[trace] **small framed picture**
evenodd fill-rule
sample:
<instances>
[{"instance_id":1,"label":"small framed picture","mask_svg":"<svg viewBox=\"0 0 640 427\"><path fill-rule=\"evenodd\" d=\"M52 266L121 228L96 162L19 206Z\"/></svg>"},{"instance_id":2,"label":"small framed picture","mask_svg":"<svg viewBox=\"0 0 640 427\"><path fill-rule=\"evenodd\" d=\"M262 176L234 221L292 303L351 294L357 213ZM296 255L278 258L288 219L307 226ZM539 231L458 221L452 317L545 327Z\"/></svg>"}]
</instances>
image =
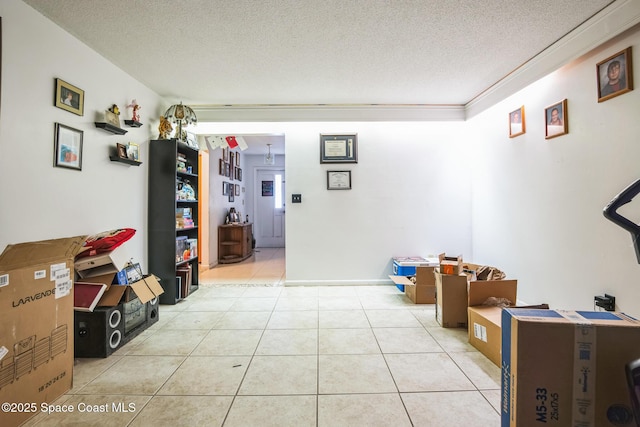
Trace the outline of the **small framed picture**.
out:
<instances>
[{"instance_id":1,"label":"small framed picture","mask_svg":"<svg viewBox=\"0 0 640 427\"><path fill-rule=\"evenodd\" d=\"M81 170L82 166L83 134L83 131L66 126L59 123L55 123L54 148L54 166L59 167Z\"/></svg>"},{"instance_id":2,"label":"small framed picture","mask_svg":"<svg viewBox=\"0 0 640 427\"><path fill-rule=\"evenodd\" d=\"M117 148L117 153L119 158L128 159L127 150L127 146L123 145L125 144L118 143L116 144Z\"/></svg>"},{"instance_id":3,"label":"small framed picture","mask_svg":"<svg viewBox=\"0 0 640 427\"><path fill-rule=\"evenodd\" d=\"M240 167L240 152L237 152L235 156L235 160L236 166Z\"/></svg>"},{"instance_id":4,"label":"small framed picture","mask_svg":"<svg viewBox=\"0 0 640 427\"><path fill-rule=\"evenodd\" d=\"M229 158L229 148L227 147L223 147L222 150L222 159L226 162L228 162Z\"/></svg>"},{"instance_id":5,"label":"small framed picture","mask_svg":"<svg viewBox=\"0 0 640 427\"><path fill-rule=\"evenodd\" d=\"M114 126L120 128L120 120L118 115L108 110L105 110L104 114L105 120L105 122Z\"/></svg>"},{"instance_id":6,"label":"small framed picture","mask_svg":"<svg viewBox=\"0 0 640 427\"><path fill-rule=\"evenodd\" d=\"M548 139L563 135L568 133L568 123L567 100L565 99L555 104L550 106L545 109L545 139Z\"/></svg>"},{"instance_id":7,"label":"small framed picture","mask_svg":"<svg viewBox=\"0 0 640 427\"><path fill-rule=\"evenodd\" d=\"M55 79L55 106L83 117L84 105L84 91L60 79Z\"/></svg>"},{"instance_id":8,"label":"small framed picture","mask_svg":"<svg viewBox=\"0 0 640 427\"><path fill-rule=\"evenodd\" d=\"M223 182L222 184L223 186L222 190L222 194L223 196L228 195L228 184L227 182Z\"/></svg>"},{"instance_id":9,"label":"small framed picture","mask_svg":"<svg viewBox=\"0 0 640 427\"><path fill-rule=\"evenodd\" d=\"M225 166L224 168L224 163L223 159L219 159L219 175L223 176L224 174Z\"/></svg>"},{"instance_id":10,"label":"small framed picture","mask_svg":"<svg viewBox=\"0 0 640 427\"><path fill-rule=\"evenodd\" d=\"M231 151L229 153L229 162L232 167L232 170L235 165L235 152Z\"/></svg>"},{"instance_id":11,"label":"small framed picture","mask_svg":"<svg viewBox=\"0 0 640 427\"><path fill-rule=\"evenodd\" d=\"M602 102L633 90L632 53L632 47L628 48L611 56L597 64L598 102Z\"/></svg>"},{"instance_id":12,"label":"small framed picture","mask_svg":"<svg viewBox=\"0 0 640 427\"><path fill-rule=\"evenodd\" d=\"M351 190L351 171L343 171L327 171L327 190Z\"/></svg>"},{"instance_id":13,"label":"small framed picture","mask_svg":"<svg viewBox=\"0 0 640 427\"><path fill-rule=\"evenodd\" d=\"M239 197L240 195L240 188L239 184L235 184L235 196Z\"/></svg>"},{"instance_id":14,"label":"small framed picture","mask_svg":"<svg viewBox=\"0 0 640 427\"><path fill-rule=\"evenodd\" d=\"M524 106L521 106L520 108L509 113L509 137L512 138L521 135L525 133L525 127Z\"/></svg>"},{"instance_id":15,"label":"small framed picture","mask_svg":"<svg viewBox=\"0 0 640 427\"><path fill-rule=\"evenodd\" d=\"M338 135L334 134L320 134L320 163L357 163L357 134Z\"/></svg>"},{"instance_id":16,"label":"small framed picture","mask_svg":"<svg viewBox=\"0 0 640 427\"><path fill-rule=\"evenodd\" d=\"M234 193L233 186L231 183L230 185L228 199L229 202L234 202Z\"/></svg>"},{"instance_id":17,"label":"small framed picture","mask_svg":"<svg viewBox=\"0 0 640 427\"><path fill-rule=\"evenodd\" d=\"M127 144L127 148L126 153L127 151L127 156L130 160L139 161L140 161L139 148L138 144L132 143L131 142Z\"/></svg>"}]
</instances>

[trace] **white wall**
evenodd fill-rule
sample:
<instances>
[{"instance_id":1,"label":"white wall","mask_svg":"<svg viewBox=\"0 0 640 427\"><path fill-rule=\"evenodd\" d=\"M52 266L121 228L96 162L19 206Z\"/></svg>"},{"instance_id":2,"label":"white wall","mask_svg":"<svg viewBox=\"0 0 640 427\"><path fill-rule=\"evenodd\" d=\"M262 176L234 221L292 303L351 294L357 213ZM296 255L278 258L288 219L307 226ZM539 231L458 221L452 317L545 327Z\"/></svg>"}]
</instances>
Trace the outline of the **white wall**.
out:
<instances>
[{"instance_id":1,"label":"white wall","mask_svg":"<svg viewBox=\"0 0 640 427\"><path fill-rule=\"evenodd\" d=\"M130 227L138 232L127 245L132 257L146 268L147 164L149 139L157 137L157 120L162 110L160 97L19 0L3 0L0 4L2 20L2 74L0 132L0 251L8 244L96 233L116 228ZM84 131L82 171L53 167L54 126L56 122ZM121 120L130 118L126 105L134 98L141 104L142 128L127 128L128 134L121 136L112 135L95 127L96 114L115 104L121 106ZM85 91L84 117L54 107L54 78L61 78ZM117 143L134 142L140 144L142 167L132 167L109 161L109 149ZM127 42L124 36L114 35L113 43L121 43L124 49Z\"/></svg>"},{"instance_id":2,"label":"white wall","mask_svg":"<svg viewBox=\"0 0 640 427\"><path fill-rule=\"evenodd\" d=\"M387 283L391 268L391 257L401 255L429 255L443 251L470 256L470 191L469 170L465 154L464 124L459 122L393 123L342 122L338 123L219 123L213 133L284 133L286 140L285 176L287 192L286 235L286 275L288 284L332 283ZM358 164L331 165L319 163L319 133L358 133ZM326 186L326 170L343 169L352 171L353 190L348 191L327 191ZM290 204L291 193L302 193L302 204Z\"/></svg>"},{"instance_id":3,"label":"white wall","mask_svg":"<svg viewBox=\"0 0 640 427\"><path fill-rule=\"evenodd\" d=\"M596 64L631 45L636 58L640 41L640 31L630 31L526 88L469 121L467 130L473 149L472 185L473 189L473 261L494 265L506 271L508 275L519 280L519 299L528 303L549 303L553 308L593 309L593 298L606 292L617 297L617 308L634 316L640 316L640 268L633 249L630 234L603 217L602 210L616 194L640 177L640 122L638 118L640 91L636 90L601 103L597 103ZM548 140L544 136L544 109L564 98L568 100L569 134ZM512 139L508 139L508 113L525 105L527 134ZM640 217L640 204L637 200L620 212L636 222ZM633 65L637 75L640 65L636 59Z\"/></svg>"}]
</instances>

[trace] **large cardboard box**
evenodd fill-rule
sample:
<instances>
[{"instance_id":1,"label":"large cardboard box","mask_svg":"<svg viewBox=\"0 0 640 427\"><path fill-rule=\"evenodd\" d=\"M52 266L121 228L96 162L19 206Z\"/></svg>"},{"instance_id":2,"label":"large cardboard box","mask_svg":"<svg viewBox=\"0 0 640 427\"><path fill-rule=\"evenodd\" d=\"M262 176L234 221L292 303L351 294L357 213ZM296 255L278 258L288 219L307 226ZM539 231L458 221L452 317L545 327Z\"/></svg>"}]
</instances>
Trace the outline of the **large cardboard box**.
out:
<instances>
[{"instance_id":1,"label":"large cardboard box","mask_svg":"<svg viewBox=\"0 0 640 427\"><path fill-rule=\"evenodd\" d=\"M468 284L466 275L454 275L442 274L436 270L435 274L436 292L436 321L443 327L452 328L467 327L467 313L468 301L467 288Z\"/></svg>"},{"instance_id":2,"label":"large cardboard box","mask_svg":"<svg viewBox=\"0 0 640 427\"><path fill-rule=\"evenodd\" d=\"M15 412L3 410L0 414L0 426L17 426L40 411L41 403L50 403L70 389L72 385L74 353L73 332L74 311L73 282L74 256L83 249L84 236L9 245L0 256L0 402L18 405Z\"/></svg>"},{"instance_id":3,"label":"large cardboard box","mask_svg":"<svg viewBox=\"0 0 640 427\"><path fill-rule=\"evenodd\" d=\"M468 330L469 342L472 345L498 366L501 367L501 318L502 308L484 305L490 297L507 299L511 305L516 304L517 292L517 280L497 280L495 281L469 281L468 298L468 316L469 326Z\"/></svg>"},{"instance_id":4,"label":"large cardboard box","mask_svg":"<svg viewBox=\"0 0 640 427\"><path fill-rule=\"evenodd\" d=\"M553 426L607 427L622 426L635 426L630 396L625 378L625 364L640 358L640 322L621 313L609 312L538 310L519 308L502 310L502 377L501 426L506 427L542 425Z\"/></svg>"}]
</instances>

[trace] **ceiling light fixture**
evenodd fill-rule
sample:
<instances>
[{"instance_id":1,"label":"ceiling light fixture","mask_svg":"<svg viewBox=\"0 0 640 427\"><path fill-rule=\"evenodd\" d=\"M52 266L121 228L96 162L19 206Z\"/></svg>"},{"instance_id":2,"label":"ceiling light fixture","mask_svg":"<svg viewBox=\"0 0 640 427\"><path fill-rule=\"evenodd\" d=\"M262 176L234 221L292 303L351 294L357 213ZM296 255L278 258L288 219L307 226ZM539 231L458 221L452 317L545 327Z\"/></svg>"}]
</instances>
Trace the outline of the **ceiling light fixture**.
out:
<instances>
[{"instance_id":1,"label":"ceiling light fixture","mask_svg":"<svg viewBox=\"0 0 640 427\"><path fill-rule=\"evenodd\" d=\"M175 136L175 138L181 141L186 141L186 131L183 132L182 127L184 125L195 124L197 123L197 119L196 115L192 109L188 106L182 104L182 102L179 104L173 105L165 112L164 117L168 120L179 125L178 126Z\"/></svg>"},{"instance_id":2,"label":"ceiling light fixture","mask_svg":"<svg viewBox=\"0 0 640 427\"><path fill-rule=\"evenodd\" d=\"M267 144L268 148L268 152L269 153L265 154L264 160L264 164L267 165L274 165L275 163L275 155L272 154L270 150L272 144Z\"/></svg>"}]
</instances>

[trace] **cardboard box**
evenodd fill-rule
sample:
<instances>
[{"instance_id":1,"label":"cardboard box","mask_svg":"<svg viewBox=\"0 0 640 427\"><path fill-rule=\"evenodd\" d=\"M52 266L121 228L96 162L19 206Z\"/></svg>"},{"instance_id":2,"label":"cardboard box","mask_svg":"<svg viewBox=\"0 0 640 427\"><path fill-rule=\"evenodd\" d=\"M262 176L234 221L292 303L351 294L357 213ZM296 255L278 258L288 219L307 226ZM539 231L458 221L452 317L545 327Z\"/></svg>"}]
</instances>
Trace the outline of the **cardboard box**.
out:
<instances>
[{"instance_id":1,"label":"cardboard box","mask_svg":"<svg viewBox=\"0 0 640 427\"><path fill-rule=\"evenodd\" d=\"M517 280L498 280L496 281L469 281L468 296L468 318L469 326L468 330L469 342L472 345L498 366L501 367L501 322L502 308L494 306L483 306L489 297L504 298L514 305L517 297Z\"/></svg>"},{"instance_id":2,"label":"cardboard box","mask_svg":"<svg viewBox=\"0 0 640 427\"><path fill-rule=\"evenodd\" d=\"M448 257L443 253L439 255L439 270L441 274L459 275L463 273L463 267L462 254L455 257Z\"/></svg>"},{"instance_id":3,"label":"cardboard box","mask_svg":"<svg viewBox=\"0 0 640 427\"><path fill-rule=\"evenodd\" d=\"M621 313L522 309L524 308L502 310L502 376L501 427L542 425L553 426L610 427L635 425L625 374L625 364L640 358L640 322Z\"/></svg>"},{"instance_id":4,"label":"cardboard box","mask_svg":"<svg viewBox=\"0 0 640 427\"><path fill-rule=\"evenodd\" d=\"M436 321L443 327L450 327L454 328L467 326L467 309L468 305L467 284L467 275L454 275L442 274L436 271L435 273L436 293Z\"/></svg>"},{"instance_id":5,"label":"cardboard box","mask_svg":"<svg viewBox=\"0 0 640 427\"><path fill-rule=\"evenodd\" d=\"M410 300L417 304L435 304L436 300L436 290L434 272L435 267L427 267L421 266L416 268L415 283L407 277L403 276L389 276L396 286L402 285L405 293Z\"/></svg>"},{"instance_id":6,"label":"cardboard box","mask_svg":"<svg viewBox=\"0 0 640 427\"><path fill-rule=\"evenodd\" d=\"M125 285L116 284L114 279L117 273L111 273L105 275L92 277L87 279L83 279L83 282L90 283L101 283L107 285L107 288L100 299L96 306L99 307L112 307L139 298L141 303L145 303L165 292L164 291L157 277L153 275L146 276L143 279L133 283Z\"/></svg>"},{"instance_id":7,"label":"cardboard box","mask_svg":"<svg viewBox=\"0 0 640 427\"><path fill-rule=\"evenodd\" d=\"M75 263L75 269L78 276L83 279L91 277L101 276L112 273L116 274L124 268L131 258L129 254L123 246L119 246L111 252L100 254L93 256L80 258Z\"/></svg>"},{"instance_id":8,"label":"cardboard box","mask_svg":"<svg viewBox=\"0 0 640 427\"><path fill-rule=\"evenodd\" d=\"M68 238L8 245L0 256L0 402L34 405L15 412L0 412L0 418L2 426L17 426L40 411L40 404L52 402L72 387L74 352L73 332L74 322L73 268L75 255L82 250L84 237Z\"/></svg>"}]
</instances>

